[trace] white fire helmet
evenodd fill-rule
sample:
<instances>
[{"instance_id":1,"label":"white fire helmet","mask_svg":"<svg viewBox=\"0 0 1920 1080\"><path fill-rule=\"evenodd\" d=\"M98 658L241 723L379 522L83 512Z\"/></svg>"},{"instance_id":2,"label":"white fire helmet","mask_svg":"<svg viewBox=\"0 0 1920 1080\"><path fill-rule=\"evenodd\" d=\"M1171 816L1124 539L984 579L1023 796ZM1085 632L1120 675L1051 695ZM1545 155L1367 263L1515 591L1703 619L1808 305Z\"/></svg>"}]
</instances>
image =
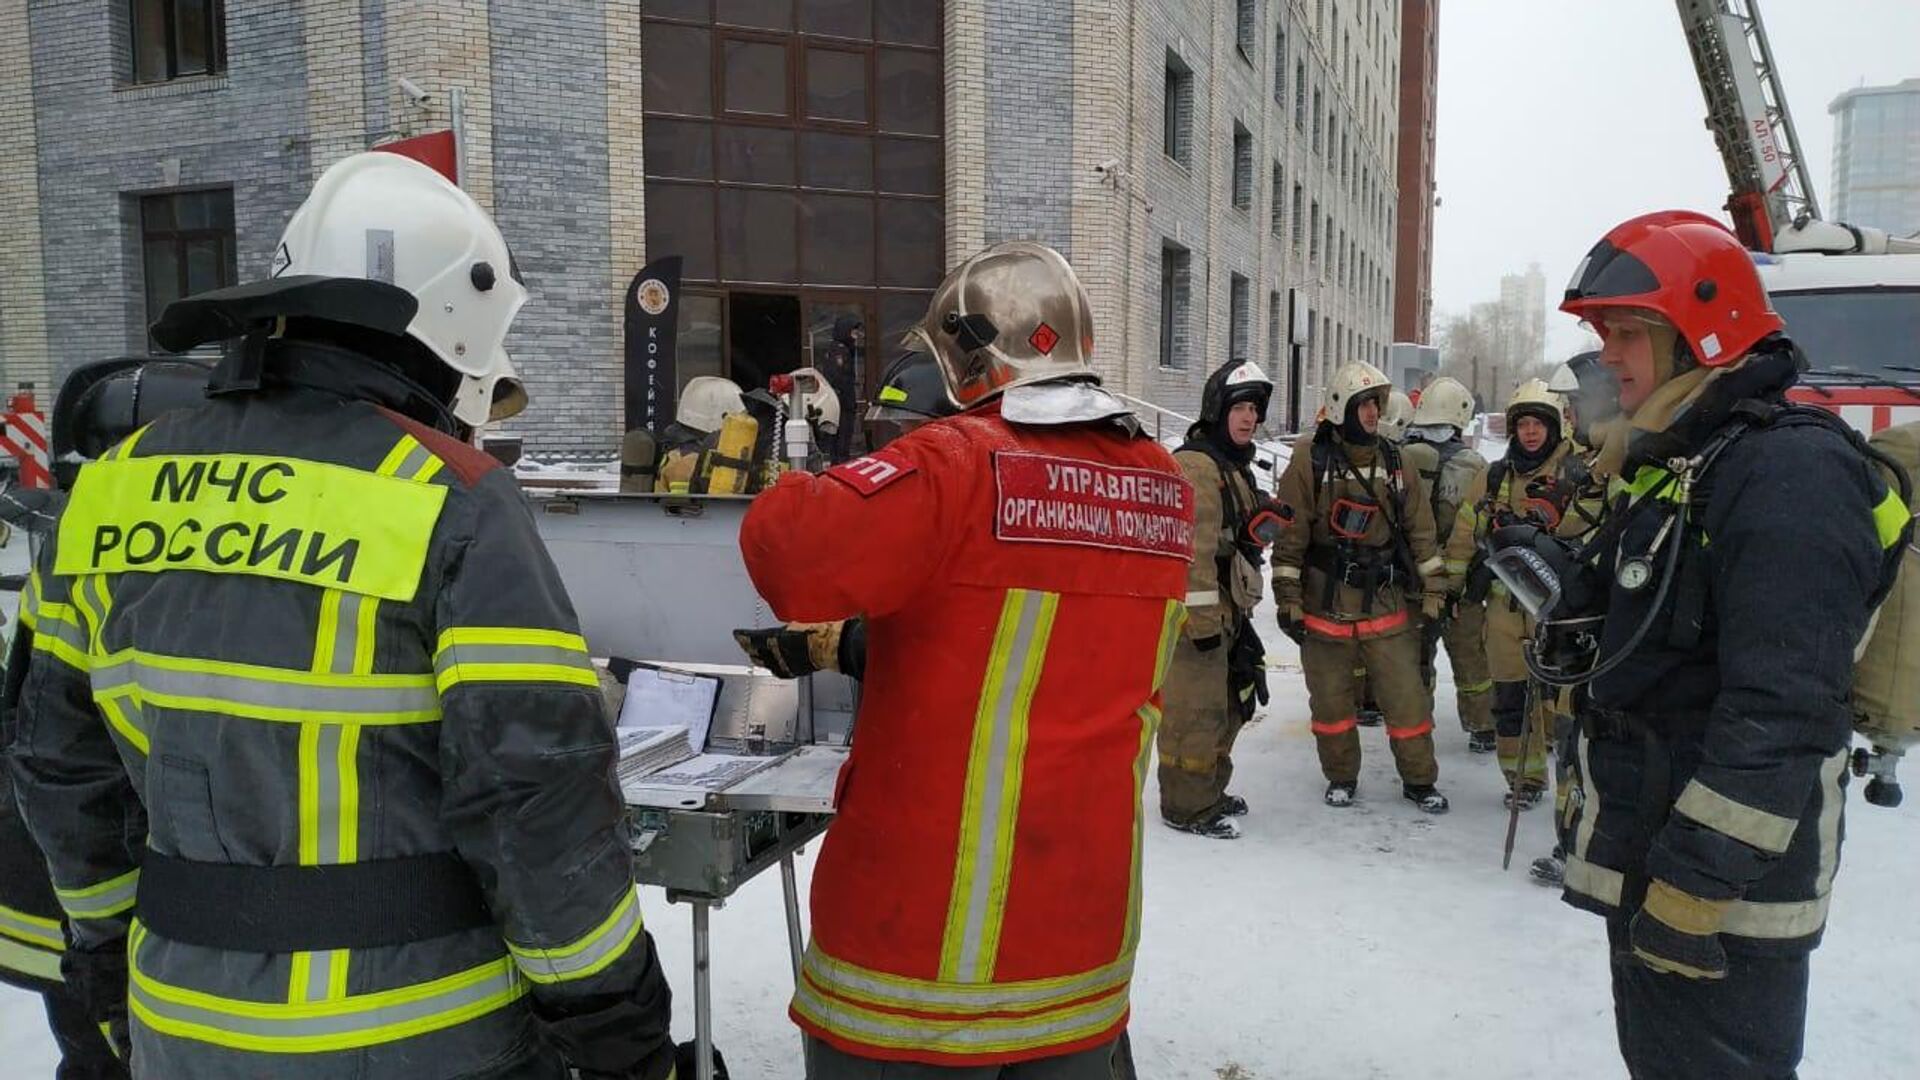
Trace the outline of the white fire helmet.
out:
<instances>
[{"instance_id":1,"label":"white fire helmet","mask_svg":"<svg viewBox=\"0 0 1920 1080\"><path fill-rule=\"evenodd\" d=\"M689 380L679 397L676 407L675 422L681 426L705 434L710 434L720 429L725 415L745 412L746 408L740 387L729 379L717 376L698 376Z\"/></svg>"},{"instance_id":2,"label":"white fire helmet","mask_svg":"<svg viewBox=\"0 0 1920 1080\"><path fill-rule=\"evenodd\" d=\"M841 404L837 393L823 375L816 368L807 367L794 370L793 375L797 378L811 376L816 389L802 396L807 413L806 419L813 423L822 433L837 434L841 417Z\"/></svg>"},{"instance_id":3,"label":"white fire helmet","mask_svg":"<svg viewBox=\"0 0 1920 1080\"><path fill-rule=\"evenodd\" d=\"M1365 361L1348 361L1338 368L1329 382L1324 393L1323 408L1325 419L1335 424L1345 422L1350 402L1363 396L1371 395L1379 398L1384 413L1387 396L1391 389L1389 381L1380 370Z\"/></svg>"},{"instance_id":4,"label":"white fire helmet","mask_svg":"<svg viewBox=\"0 0 1920 1080\"><path fill-rule=\"evenodd\" d=\"M1475 407L1473 395L1462 383L1450 377L1442 376L1435 379L1422 390L1420 400L1414 410L1412 424L1421 427L1448 425L1464 433L1472 422Z\"/></svg>"},{"instance_id":5,"label":"white fire helmet","mask_svg":"<svg viewBox=\"0 0 1920 1080\"><path fill-rule=\"evenodd\" d=\"M1396 388L1390 392L1387 402L1382 411L1378 425L1379 434L1394 443L1402 442L1413 413L1413 405L1409 396Z\"/></svg>"},{"instance_id":6,"label":"white fire helmet","mask_svg":"<svg viewBox=\"0 0 1920 1080\"><path fill-rule=\"evenodd\" d=\"M287 226L271 266L273 277L359 278L393 285L413 296L418 305L405 331L462 377L449 411L470 428L516 415L528 399L503 344L509 327L528 295L505 240L490 216L465 192L428 165L396 154L371 150L344 158L324 172Z\"/></svg>"}]
</instances>

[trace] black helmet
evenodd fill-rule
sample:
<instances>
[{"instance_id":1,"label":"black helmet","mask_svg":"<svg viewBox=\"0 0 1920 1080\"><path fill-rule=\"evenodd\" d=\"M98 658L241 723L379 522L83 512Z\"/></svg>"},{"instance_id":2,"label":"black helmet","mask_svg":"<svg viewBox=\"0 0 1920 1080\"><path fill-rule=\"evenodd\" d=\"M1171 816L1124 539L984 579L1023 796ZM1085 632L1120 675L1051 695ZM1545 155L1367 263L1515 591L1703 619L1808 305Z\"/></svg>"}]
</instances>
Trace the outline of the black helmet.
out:
<instances>
[{"instance_id":1,"label":"black helmet","mask_svg":"<svg viewBox=\"0 0 1920 1080\"><path fill-rule=\"evenodd\" d=\"M929 353L913 351L901 355L890 364L883 375L880 388L865 417L869 421L883 420L910 421L935 419L956 414L958 409L948 396L945 381L938 363Z\"/></svg>"},{"instance_id":2,"label":"black helmet","mask_svg":"<svg viewBox=\"0 0 1920 1080\"><path fill-rule=\"evenodd\" d=\"M1577 354L1554 371L1548 382L1549 388L1560 394L1572 405L1576 440L1591 446L1590 437L1595 425L1610 421L1621 413L1618 378L1600 362L1600 353L1590 351Z\"/></svg>"},{"instance_id":3,"label":"black helmet","mask_svg":"<svg viewBox=\"0 0 1920 1080\"><path fill-rule=\"evenodd\" d=\"M94 459L166 412L204 403L212 366L181 358L125 357L82 365L69 375L58 392L50 420L49 438L56 486L69 490L81 464Z\"/></svg>"}]
</instances>

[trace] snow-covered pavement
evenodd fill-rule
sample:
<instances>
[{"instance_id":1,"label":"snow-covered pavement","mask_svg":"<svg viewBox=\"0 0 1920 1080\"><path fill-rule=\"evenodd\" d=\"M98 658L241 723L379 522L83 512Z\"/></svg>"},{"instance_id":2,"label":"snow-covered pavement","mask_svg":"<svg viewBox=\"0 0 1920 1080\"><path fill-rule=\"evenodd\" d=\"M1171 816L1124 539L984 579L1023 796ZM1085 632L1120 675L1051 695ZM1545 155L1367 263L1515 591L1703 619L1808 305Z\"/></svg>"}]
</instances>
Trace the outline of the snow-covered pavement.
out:
<instances>
[{"instance_id":1,"label":"snow-covered pavement","mask_svg":"<svg viewBox=\"0 0 1920 1080\"><path fill-rule=\"evenodd\" d=\"M1148 825L1145 929L1134 992L1133 1040L1144 1080L1399 1080L1583 1080L1623 1076L1614 1048L1602 924L1525 879L1526 863L1552 846L1545 807L1524 815L1513 871L1498 868L1505 823L1501 780L1490 757L1467 754L1443 663L1438 736L1442 787L1454 801L1451 815L1430 819L1401 799L1381 729L1362 729L1367 756L1357 805L1341 812L1324 808L1296 651L1261 615L1272 644L1274 700L1239 743L1235 789L1253 804L1240 841L1212 841ZM1920 809L1882 810L1855 797L1827 942L1816 954L1804 1080L1904 1080L1920 1074L1920 934L1914 930L1913 898L1920 895ZM777 873L749 884L713 921L716 1031L737 1080L796 1080L799 1038L784 1013L791 986ZM50 1077L54 1057L35 998L0 987L0 1075ZM676 1031L692 1037L691 915L648 889L642 904L676 991Z\"/></svg>"}]
</instances>

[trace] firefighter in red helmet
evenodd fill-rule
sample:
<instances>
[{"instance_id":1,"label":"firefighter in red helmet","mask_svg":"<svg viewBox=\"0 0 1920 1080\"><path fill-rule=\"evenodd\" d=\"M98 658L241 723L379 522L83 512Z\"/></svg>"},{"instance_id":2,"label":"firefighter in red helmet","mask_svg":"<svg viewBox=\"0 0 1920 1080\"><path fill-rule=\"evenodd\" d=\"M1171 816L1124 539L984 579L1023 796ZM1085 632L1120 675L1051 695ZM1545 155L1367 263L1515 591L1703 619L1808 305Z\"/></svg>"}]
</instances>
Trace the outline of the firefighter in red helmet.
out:
<instances>
[{"instance_id":1,"label":"firefighter in red helmet","mask_svg":"<svg viewBox=\"0 0 1920 1080\"><path fill-rule=\"evenodd\" d=\"M1789 405L1783 396L1805 365L1764 292L1751 258L1727 228L1702 215L1677 210L1638 217L1610 231L1579 264L1561 307L1597 330L1628 421L1608 441L1595 470L1615 477L1612 512L1580 548L1546 538L1536 525L1500 529L1495 548L1527 546L1556 566L1560 600L1533 593L1542 623L1531 662L1535 676L1556 685L1590 684L1590 698L1580 706L1575 795L1565 821L1565 901L1607 918L1619 1045L1636 1080L1715 1076L1791 1078L1801 1054L1811 951L1821 938L1838 861L1851 718L1846 704L1854 653L1910 528L1901 493L1891 492L1856 434L1823 411ZM1601 617L1592 648L1565 647L1557 634L1579 618Z\"/></svg>"}]
</instances>

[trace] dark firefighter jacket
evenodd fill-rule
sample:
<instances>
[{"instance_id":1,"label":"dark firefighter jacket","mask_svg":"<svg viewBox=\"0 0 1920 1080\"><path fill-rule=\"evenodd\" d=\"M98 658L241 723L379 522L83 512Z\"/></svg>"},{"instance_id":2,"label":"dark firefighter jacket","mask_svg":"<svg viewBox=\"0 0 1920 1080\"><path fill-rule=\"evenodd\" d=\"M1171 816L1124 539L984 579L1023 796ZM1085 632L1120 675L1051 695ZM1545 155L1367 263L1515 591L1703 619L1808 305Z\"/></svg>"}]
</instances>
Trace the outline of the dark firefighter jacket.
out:
<instances>
[{"instance_id":1,"label":"dark firefighter jacket","mask_svg":"<svg viewBox=\"0 0 1920 1080\"><path fill-rule=\"evenodd\" d=\"M471 447L368 400L386 400L377 366L335 349L285 345L275 362L291 383L169 414L85 468L28 589L35 631L11 764L28 823L44 850L79 949L131 949L129 996L136 1074L224 1078L560 1076L560 1053L584 1071L657 1080L672 1071L666 987L642 922L623 836L612 732L571 606L511 475ZM404 928L426 908L458 910L465 887L465 928L408 939ZM152 819L143 843L123 826L123 809L138 799ZM342 939L397 938L394 943L342 948ZM161 912L186 938L162 933Z\"/></svg>"},{"instance_id":2,"label":"dark firefighter jacket","mask_svg":"<svg viewBox=\"0 0 1920 1080\"><path fill-rule=\"evenodd\" d=\"M1636 906L1650 878L1706 900L1735 900L1726 911L1721 936L1728 948L1788 955L1818 944L1838 863L1851 717L1846 704L1855 648L1862 637L1890 544L1900 543L1906 512L1868 460L1838 431L1790 413L1750 428L1722 451L1688 493L1654 463L1705 448L1742 400L1777 402L1786 381L1768 357L1706 388L1673 429L1644 436L1628 462L1630 479L1615 481L1618 539L1596 563L1611 580L1600 656L1626 648L1649 610L1656 612L1629 660L1594 682L1579 752L1580 793L1571 802L1565 899L1575 906L1610 915ZM1655 607L1667 558L1655 558L1646 585L1625 587L1641 576L1625 566L1648 549L1677 505L1685 505L1679 563L1663 600Z\"/></svg>"}]
</instances>

